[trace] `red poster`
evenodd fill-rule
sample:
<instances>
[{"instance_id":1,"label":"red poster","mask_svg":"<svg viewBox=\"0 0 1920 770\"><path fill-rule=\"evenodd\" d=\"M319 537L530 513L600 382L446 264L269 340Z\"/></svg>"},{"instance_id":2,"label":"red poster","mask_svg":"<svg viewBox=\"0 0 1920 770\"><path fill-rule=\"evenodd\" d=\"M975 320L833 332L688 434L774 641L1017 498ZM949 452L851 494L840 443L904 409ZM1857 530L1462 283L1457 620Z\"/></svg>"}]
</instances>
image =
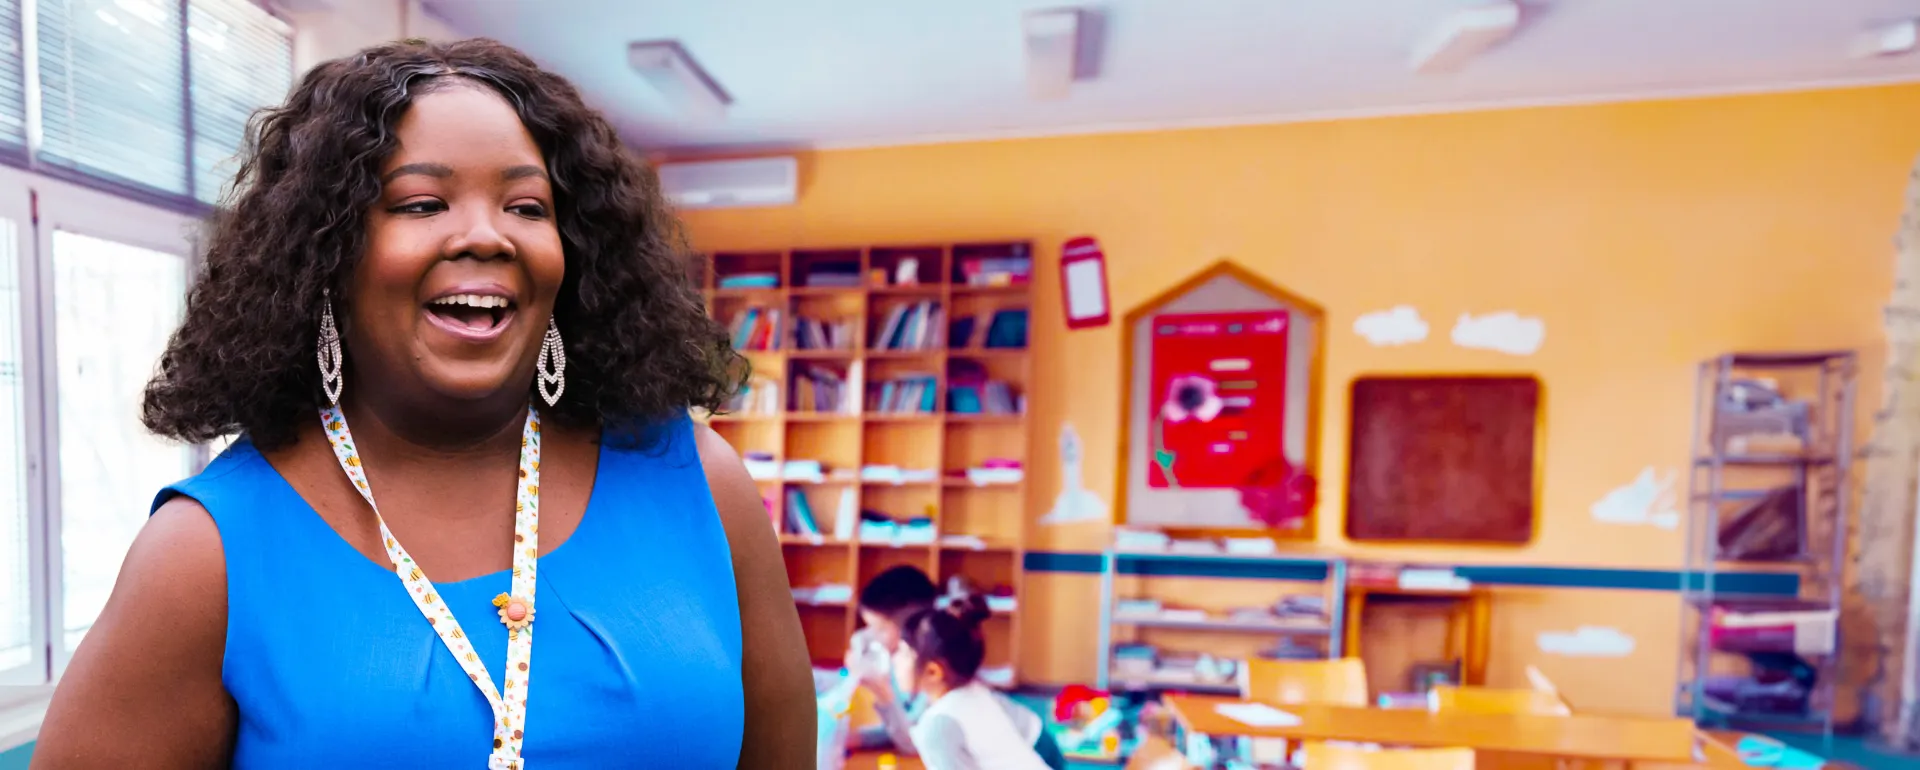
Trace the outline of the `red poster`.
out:
<instances>
[{"instance_id":1,"label":"red poster","mask_svg":"<svg viewBox=\"0 0 1920 770\"><path fill-rule=\"evenodd\" d=\"M1150 414L1151 452L1148 482L1151 488L1271 489L1285 486L1293 475L1284 455L1288 313L1276 311L1159 315L1152 322Z\"/></svg>"}]
</instances>

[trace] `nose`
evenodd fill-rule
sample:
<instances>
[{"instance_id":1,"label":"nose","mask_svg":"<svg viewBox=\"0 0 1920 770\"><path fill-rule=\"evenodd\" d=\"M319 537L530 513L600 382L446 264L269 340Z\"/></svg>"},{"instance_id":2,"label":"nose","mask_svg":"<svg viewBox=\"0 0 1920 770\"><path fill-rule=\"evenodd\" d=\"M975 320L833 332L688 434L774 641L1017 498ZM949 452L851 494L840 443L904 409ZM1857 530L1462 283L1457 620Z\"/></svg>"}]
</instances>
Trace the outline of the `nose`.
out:
<instances>
[{"instance_id":1,"label":"nose","mask_svg":"<svg viewBox=\"0 0 1920 770\"><path fill-rule=\"evenodd\" d=\"M516 249L512 240L505 235L496 220L497 216L512 216L508 213L490 211L483 207L474 206L457 218L458 224L444 246L446 256L453 259L466 258L485 260L501 259L512 260L516 255Z\"/></svg>"}]
</instances>

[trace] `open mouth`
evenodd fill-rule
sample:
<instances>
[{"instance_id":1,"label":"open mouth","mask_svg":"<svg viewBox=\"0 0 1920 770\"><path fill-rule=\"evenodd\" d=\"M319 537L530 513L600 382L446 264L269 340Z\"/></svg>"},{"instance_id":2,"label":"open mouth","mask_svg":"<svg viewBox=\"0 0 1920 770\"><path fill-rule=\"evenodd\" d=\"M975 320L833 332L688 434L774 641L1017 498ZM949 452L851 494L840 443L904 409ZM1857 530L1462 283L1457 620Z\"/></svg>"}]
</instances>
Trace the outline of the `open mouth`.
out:
<instances>
[{"instance_id":1,"label":"open mouth","mask_svg":"<svg viewBox=\"0 0 1920 770\"><path fill-rule=\"evenodd\" d=\"M441 297L428 302L425 308L429 316L444 328L457 333L478 337L490 336L501 329L512 316L514 309L512 300L501 296L470 294L461 294Z\"/></svg>"}]
</instances>

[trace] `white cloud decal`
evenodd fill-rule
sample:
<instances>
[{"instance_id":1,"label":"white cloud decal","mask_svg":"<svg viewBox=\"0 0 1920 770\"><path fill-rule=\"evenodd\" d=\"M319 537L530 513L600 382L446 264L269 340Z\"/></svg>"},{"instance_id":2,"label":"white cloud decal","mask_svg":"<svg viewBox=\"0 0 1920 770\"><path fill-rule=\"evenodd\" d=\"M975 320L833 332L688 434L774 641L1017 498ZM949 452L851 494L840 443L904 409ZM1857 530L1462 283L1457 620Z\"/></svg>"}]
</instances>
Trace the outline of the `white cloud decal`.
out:
<instances>
[{"instance_id":1,"label":"white cloud decal","mask_svg":"<svg viewBox=\"0 0 1920 770\"><path fill-rule=\"evenodd\" d=\"M1388 309L1366 313L1355 320L1353 327L1355 332L1376 346L1385 347L1398 346L1423 341L1428 337L1429 326L1416 309L1405 304Z\"/></svg>"},{"instance_id":2,"label":"white cloud decal","mask_svg":"<svg viewBox=\"0 0 1920 770\"><path fill-rule=\"evenodd\" d=\"M1543 343L1545 334L1544 324L1539 318L1523 317L1509 310L1477 316L1463 313L1452 330L1451 339L1456 345L1467 348L1491 350L1517 356L1530 355L1538 351Z\"/></svg>"},{"instance_id":3,"label":"white cloud decal","mask_svg":"<svg viewBox=\"0 0 1920 770\"><path fill-rule=\"evenodd\" d=\"M1658 478L1654 468L1646 467L1630 482L1609 492L1589 508L1594 520L1604 523L1626 525L1649 525L1664 529L1676 529L1680 518L1673 489L1675 474L1669 472L1665 478Z\"/></svg>"},{"instance_id":4,"label":"white cloud decal","mask_svg":"<svg viewBox=\"0 0 1920 770\"><path fill-rule=\"evenodd\" d=\"M1604 657L1615 658L1629 656L1637 646L1634 638L1615 628L1596 626L1582 626L1571 632L1559 631L1542 632L1537 637L1538 648L1544 653L1568 657Z\"/></svg>"}]
</instances>

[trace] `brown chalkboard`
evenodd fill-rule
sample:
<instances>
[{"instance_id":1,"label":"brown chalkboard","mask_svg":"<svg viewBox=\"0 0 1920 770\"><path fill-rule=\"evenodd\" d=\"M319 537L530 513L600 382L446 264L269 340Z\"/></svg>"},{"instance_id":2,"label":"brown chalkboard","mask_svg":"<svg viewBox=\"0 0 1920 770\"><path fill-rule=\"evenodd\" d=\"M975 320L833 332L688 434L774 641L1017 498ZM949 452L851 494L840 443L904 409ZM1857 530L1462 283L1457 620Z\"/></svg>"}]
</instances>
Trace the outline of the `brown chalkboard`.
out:
<instances>
[{"instance_id":1,"label":"brown chalkboard","mask_svg":"<svg viewBox=\"0 0 1920 770\"><path fill-rule=\"evenodd\" d=\"M1540 397L1539 382L1531 377L1363 377L1352 385L1346 533L1352 540L1523 544L1532 539L1535 529L1535 458Z\"/></svg>"}]
</instances>

